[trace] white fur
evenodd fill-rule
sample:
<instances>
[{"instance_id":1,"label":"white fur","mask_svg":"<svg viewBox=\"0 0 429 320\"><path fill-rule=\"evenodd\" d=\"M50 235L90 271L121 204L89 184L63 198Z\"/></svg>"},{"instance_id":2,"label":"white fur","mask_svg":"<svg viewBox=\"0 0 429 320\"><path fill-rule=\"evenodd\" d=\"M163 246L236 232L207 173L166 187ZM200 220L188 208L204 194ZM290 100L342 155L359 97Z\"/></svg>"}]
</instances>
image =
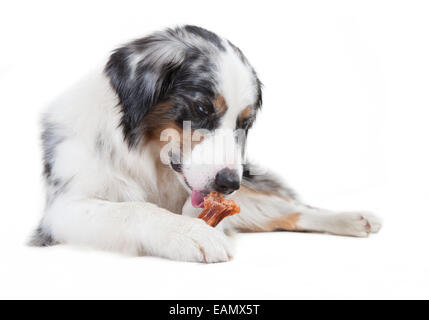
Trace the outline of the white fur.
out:
<instances>
[{"instance_id":1,"label":"white fur","mask_svg":"<svg viewBox=\"0 0 429 320\"><path fill-rule=\"evenodd\" d=\"M230 46L227 46L226 52L221 52L218 60L219 66L219 91L225 99L228 109L222 121L222 128L235 128L237 118L240 112L249 105L253 105L257 99L256 92L257 92L255 78L252 74L252 71L248 65L244 64Z\"/></svg>"}]
</instances>

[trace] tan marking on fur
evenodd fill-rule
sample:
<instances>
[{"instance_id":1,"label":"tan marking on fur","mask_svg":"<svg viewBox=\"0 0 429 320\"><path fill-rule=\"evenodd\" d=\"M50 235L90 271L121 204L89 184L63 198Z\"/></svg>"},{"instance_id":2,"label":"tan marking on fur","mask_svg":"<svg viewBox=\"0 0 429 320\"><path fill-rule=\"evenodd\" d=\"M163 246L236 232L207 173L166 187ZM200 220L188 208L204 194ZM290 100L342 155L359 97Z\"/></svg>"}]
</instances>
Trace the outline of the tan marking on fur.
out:
<instances>
[{"instance_id":1,"label":"tan marking on fur","mask_svg":"<svg viewBox=\"0 0 429 320\"><path fill-rule=\"evenodd\" d=\"M149 113L144 116L143 121L143 125L145 136L151 140L159 140L162 131L169 128L175 129L181 132L181 128L180 128L175 124L173 116L168 112L172 109L172 104L170 101L166 101L155 106L151 109Z\"/></svg>"},{"instance_id":2,"label":"tan marking on fur","mask_svg":"<svg viewBox=\"0 0 429 320\"><path fill-rule=\"evenodd\" d=\"M239 119L242 120L243 120L250 117L252 115L252 111L253 111L251 106L250 105L248 106L244 109L243 109L239 115Z\"/></svg>"},{"instance_id":3,"label":"tan marking on fur","mask_svg":"<svg viewBox=\"0 0 429 320\"><path fill-rule=\"evenodd\" d=\"M238 230L244 232L269 232L277 230L296 231L302 230L297 225L300 218L301 213L292 213L290 214L285 214L279 217L270 220L263 225L259 225L247 226Z\"/></svg>"},{"instance_id":4,"label":"tan marking on fur","mask_svg":"<svg viewBox=\"0 0 429 320\"><path fill-rule=\"evenodd\" d=\"M150 112L143 118L144 124L144 128L147 141L151 142L156 141L161 147L171 142L171 138L169 141L161 141L160 137L163 131L169 129L176 130L179 134L180 142L177 138L174 142L180 145L180 149L182 153L184 150L184 146L185 142L190 144L192 151L195 146L203 141L204 136L199 137L199 140L195 139L196 138L194 134L195 130L191 128L191 135L184 134L183 128L176 123L170 111L173 106L171 102L167 101L154 106Z\"/></svg>"},{"instance_id":5,"label":"tan marking on fur","mask_svg":"<svg viewBox=\"0 0 429 320\"><path fill-rule=\"evenodd\" d=\"M239 231L244 232L267 232L277 230L287 230L291 231L300 230L297 224L299 220L301 213L292 213L286 214L286 213L278 217L268 220L265 224L261 225L253 225L239 228ZM258 196L258 195L262 196L261 200L261 205L263 205L263 196L268 196L277 197L289 202L293 200L273 192L256 190L242 185L238 192L242 192L247 193Z\"/></svg>"},{"instance_id":6,"label":"tan marking on fur","mask_svg":"<svg viewBox=\"0 0 429 320\"><path fill-rule=\"evenodd\" d=\"M214 108L216 112L216 113L221 114L225 113L227 109L226 101L225 100L223 96L219 94L219 96L218 94L213 102Z\"/></svg>"},{"instance_id":7,"label":"tan marking on fur","mask_svg":"<svg viewBox=\"0 0 429 320\"><path fill-rule=\"evenodd\" d=\"M296 225L300 218L301 214L302 213L294 213L290 214L285 214L269 222L266 227L269 230L290 230L292 231L296 230L300 230L300 228Z\"/></svg>"}]
</instances>

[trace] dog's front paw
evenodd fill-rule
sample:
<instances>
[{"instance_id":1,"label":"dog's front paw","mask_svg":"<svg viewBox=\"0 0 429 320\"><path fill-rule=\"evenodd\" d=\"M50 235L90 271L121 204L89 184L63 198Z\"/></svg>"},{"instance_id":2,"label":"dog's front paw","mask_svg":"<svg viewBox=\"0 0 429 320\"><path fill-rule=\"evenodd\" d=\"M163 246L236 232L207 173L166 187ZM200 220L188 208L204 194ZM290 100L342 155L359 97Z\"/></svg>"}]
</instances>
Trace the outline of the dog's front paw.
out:
<instances>
[{"instance_id":1,"label":"dog's front paw","mask_svg":"<svg viewBox=\"0 0 429 320\"><path fill-rule=\"evenodd\" d=\"M168 248L167 258L184 261L209 263L224 262L229 261L232 257L232 250L227 236L223 233L209 226L203 220L192 218L188 218L185 223L178 227L173 233L169 235L169 240L167 244Z\"/></svg>"},{"instance_id":2,"label":"dog's front paw","mask_svg":"<svg viewBox=\"0 0 429 320\"><path fill-rule=\"evenodd\" d=\"M381 220L377 217L371 213L367 212L346 212L338 215L336 222L336 233L343 235L361 237L367 237L371 233L377 233L381 228Z\"/></svg>"}]
</instances>

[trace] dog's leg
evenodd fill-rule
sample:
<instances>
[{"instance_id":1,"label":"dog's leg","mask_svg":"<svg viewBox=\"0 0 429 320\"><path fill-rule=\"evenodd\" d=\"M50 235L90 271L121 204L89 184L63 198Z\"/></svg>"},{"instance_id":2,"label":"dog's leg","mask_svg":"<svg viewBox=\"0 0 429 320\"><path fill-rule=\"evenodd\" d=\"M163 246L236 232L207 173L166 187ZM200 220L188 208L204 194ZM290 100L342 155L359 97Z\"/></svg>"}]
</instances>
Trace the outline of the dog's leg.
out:
<instances>
[{"instance_id":1,"label":"dog's leg","mask_svg":"<svg viewBox=\"0 0 429 320\"><path fill-rule=\"evenodd\" d=\"M362 212L335 212L308 206L300 202L291 190L281 184L271 175L253 176L253 180L246 176L241 187L232 197L241 207L241 212L222 221L218 226L226 231L233 230L252 232L259 232L279 230L324 232L339 235L365 237L378 231L381 227L380 220L370 213ZM197 216L199 211L191 207L188 201L184 208L184 213L193 216Z\"/></svg>"},{"instance_id":2,"label":"dog's leg","mask_svg":"<svg viewBox=\"0 0 429 320\"><path fill-rule=\"evenodd\" d=\"M280 230L324 232L339 235L366 237L372 232L376 232L380 229L381 225L380 221L370 213L362 212L336 212L312 207L305 205L294 199L286 198L279 195L263 193L244 187L233 197L241 206L241 213L236 215L225 221L227 225L223 228L231 228L241 231L256 231L258 232Z\"/></svg>"},{"instance_id":3,"label":"dog's leg","mask_svg":"<svg viewBox=\"0 0 429 320\"><path fill-rule=\"evenodd\" d=\"M105 249L125 252L133 254L142 254L153 255L177 260L203 262L219 262L229 260L231 254L227 237L223 233L208 226L201 220L174 214L150 203L132 202L110 202L102 200L71 200L63 198L58 198L48 208L37 233L49 234L56 242L90 246ZM41 244L35 238L35 243Z\"/></svg>"}]
</instances>

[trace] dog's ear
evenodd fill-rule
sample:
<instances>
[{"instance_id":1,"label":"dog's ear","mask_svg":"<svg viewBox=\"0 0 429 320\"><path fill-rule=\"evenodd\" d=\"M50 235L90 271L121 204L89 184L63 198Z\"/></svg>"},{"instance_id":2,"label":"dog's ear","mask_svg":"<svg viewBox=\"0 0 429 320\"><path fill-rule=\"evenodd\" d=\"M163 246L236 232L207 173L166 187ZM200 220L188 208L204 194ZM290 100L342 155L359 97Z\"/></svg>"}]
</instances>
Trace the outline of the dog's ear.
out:
<instances>
[{"instance_id":1,"label":"dog's ear","mask_svg":"<svg viewBox=\"0 0 429 320\"><path fill-rule=\"evenodd\" d=\"M117 93L122 111L122 115L121 124L125 139L130 147L135 146L140 140L143 130L143 118L155 105L168 99L169 90L173 85L174 75L179 69L183 61L184 52L172 47L170 39L163 38L158 35L155 35L137 40L114 51L111 55L104 70L110 81L112 87Z\"/></svg>"}]
</instances>

